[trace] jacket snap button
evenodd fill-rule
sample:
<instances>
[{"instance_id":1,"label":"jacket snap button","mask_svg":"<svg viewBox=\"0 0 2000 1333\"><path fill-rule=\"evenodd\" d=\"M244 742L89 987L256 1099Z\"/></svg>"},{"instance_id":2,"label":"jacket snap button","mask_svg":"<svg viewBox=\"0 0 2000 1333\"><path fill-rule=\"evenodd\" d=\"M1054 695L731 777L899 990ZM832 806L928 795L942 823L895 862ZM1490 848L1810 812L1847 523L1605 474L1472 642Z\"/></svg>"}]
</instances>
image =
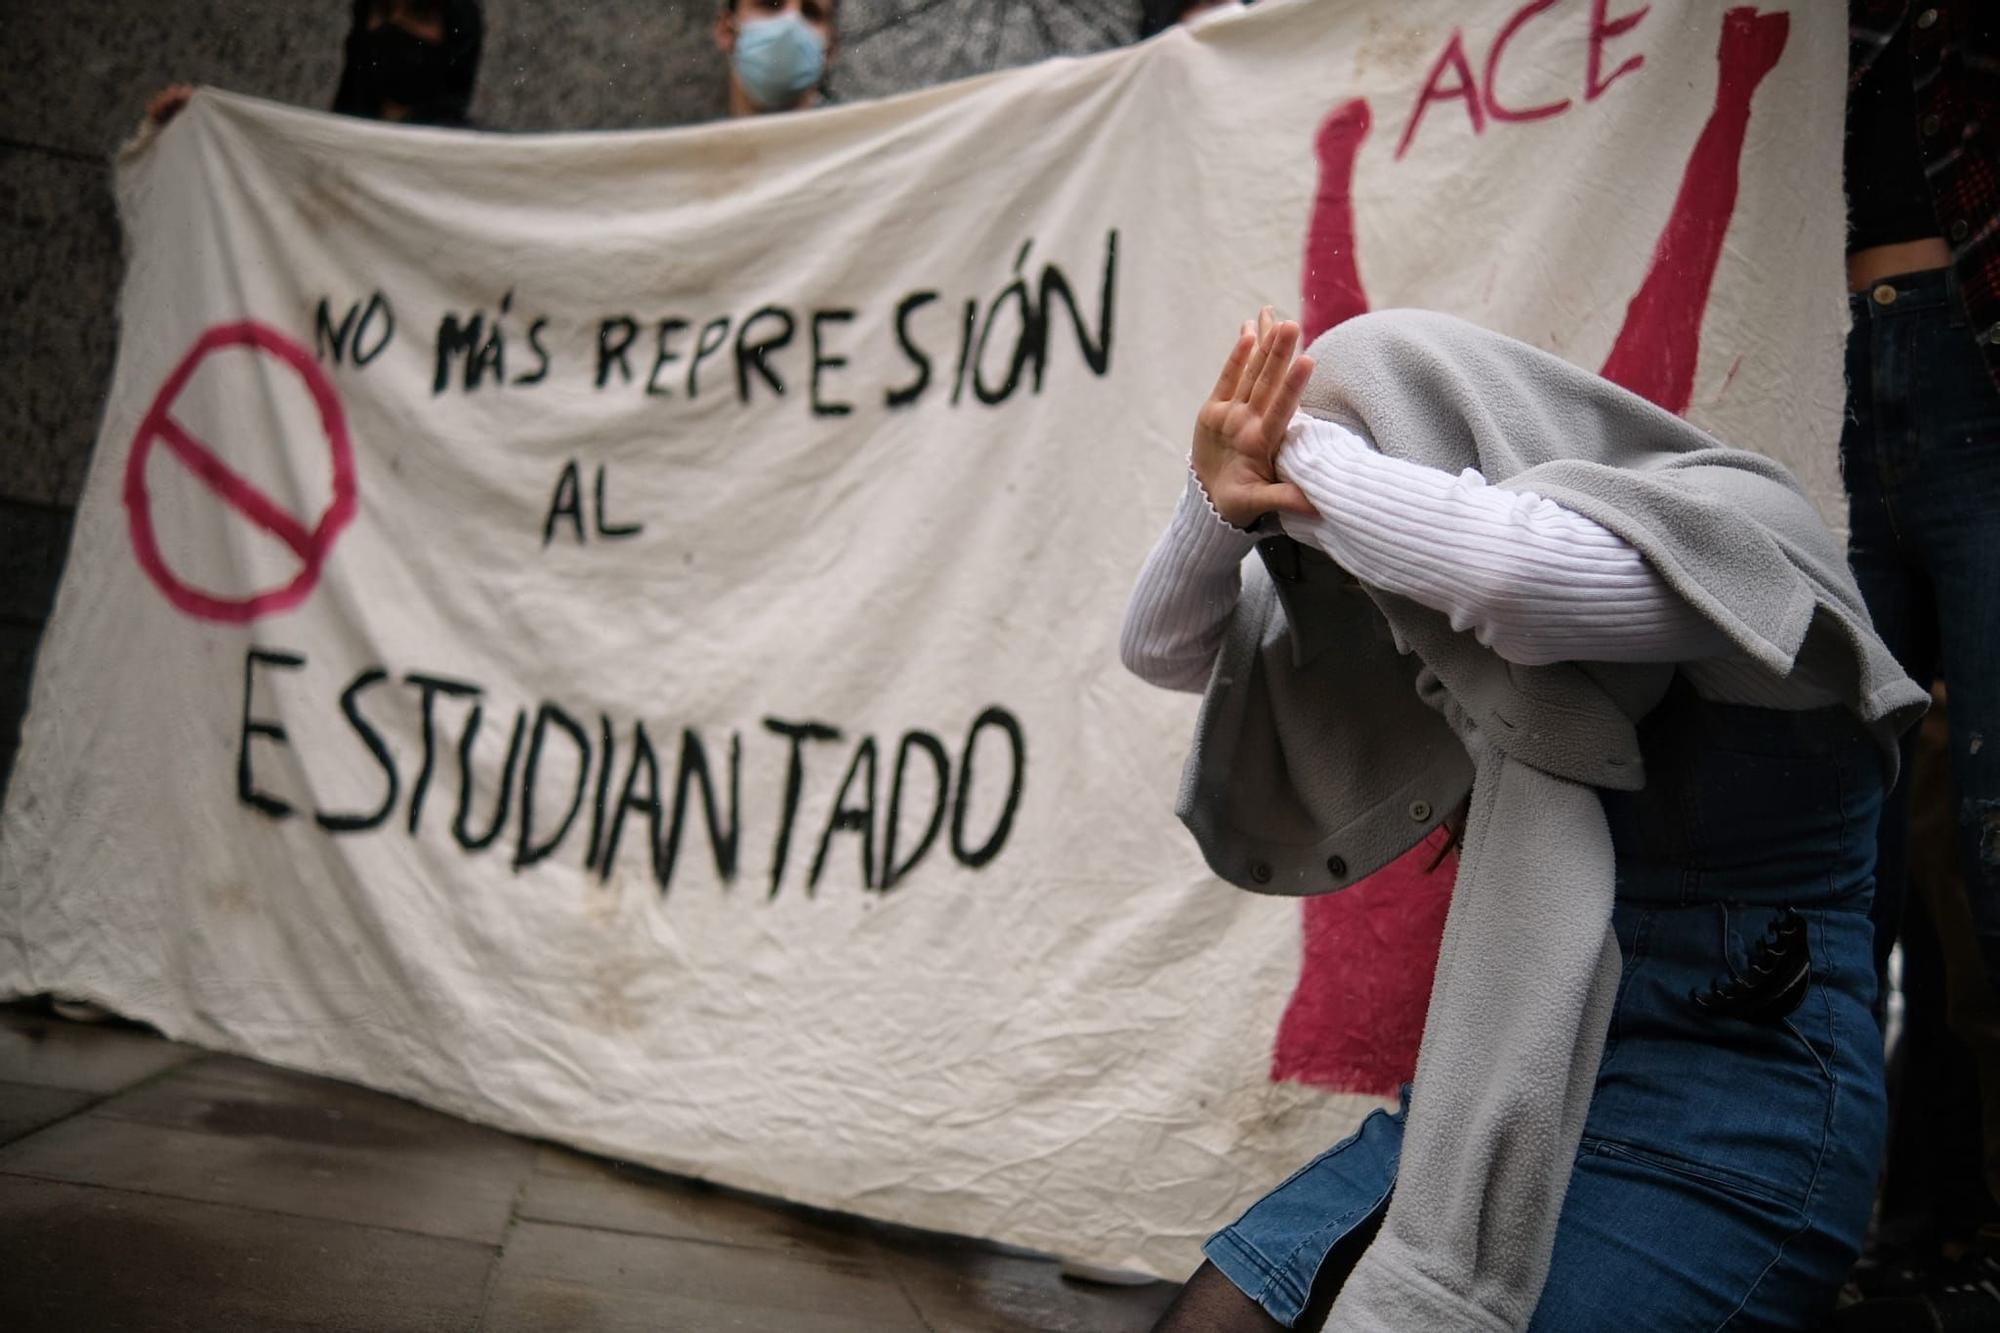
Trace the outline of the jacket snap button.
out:
<instances>
[{"instance_id":1,"label":"jacket snap button","mask_svg":"<svg viewBox=\"0 0 2000 1333\"><path fill-rule=\"evenodd\" d=\"M1878 305L1888 306L1896 301L1898 293L1895 287L1886 283L1876 285L1871 294L1872 298Z\"/></svg>"},{"instance_id":2,"label":"jacket snap button","mask_svg":"<svg viewBox=\"0 0 2000 1333\"><path fill-rule=\"evenodd\" d=\"M1409 815L1413 821L1422 822L1430 818L1433 809L1427 801L1418 800L1411 803L1409 807Z\"/></svg>"},{"instance_id":3,"label":"jacket snap button","mask_svg":"<svg viewBox=\"0 0 2000 1333\"><path fill-rule=\"evenodd\" d=\"M1255 862L1250 869L1251 877L1256 883L1263 884L1270 882L1274 872L1269 864L1261 862Z\"/></svg>"},{"instance_id":4,"label":"jacket snap button","mask_svg":"<svg viewBox=\"0 0 2000 1333\"><path fill-rule=\"evenodd\" d=\"M1938 17L1938 12L1934 7L1925 10L1917 16L1916 26L1921 29L1927 30L1936 24Z\"/></svg>"},{"instance_id":5,"label":"jacket snap button","mask_svg":"<svg viewBox=\"0 0 2000 1333\"><path fill-rule=\"evenodd\" d=\"M1935 136L1941 128L1942 123L1940 117L1934 114L1925 116L1920 123L1920 130L1924 136Z\"/></svg>"},{"instance_id":6,"label":"jacket snap button","mask_svg":"<svg viewBox=\"0 0 2000 1333\"><path fill-rule=\"evenodd\" d=\"M1955 243L1963 242L1969 234L1969 223L1964 219L1959 219L1951 223L1948 234L1951 241Z\"/></svg>"},{"instance_id":7,"label":"jacket snap button","mask_svg":"<svg viewBox=\"0 0 2000 1333\"><path fill-rule=\"evenodd\" d=\"M1334 878L1345 878L1347 871L1347 867L1343 857L1336 855L1328 858L1326 865L1329 872Z\"/></svg>"}]
</instances>

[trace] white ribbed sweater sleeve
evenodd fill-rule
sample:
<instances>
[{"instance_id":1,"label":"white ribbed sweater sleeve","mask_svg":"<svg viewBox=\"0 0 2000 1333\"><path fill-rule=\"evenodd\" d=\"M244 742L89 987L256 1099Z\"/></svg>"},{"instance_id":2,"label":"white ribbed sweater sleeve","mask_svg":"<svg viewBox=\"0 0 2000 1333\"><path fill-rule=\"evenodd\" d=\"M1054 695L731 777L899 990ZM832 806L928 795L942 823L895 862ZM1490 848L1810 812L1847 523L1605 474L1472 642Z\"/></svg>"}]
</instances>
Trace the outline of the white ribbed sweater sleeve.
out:
<instances>
[{"instance_id":1,"label":"white ribbed sweater sleeve","mask_svg":"<svg viewBox=\"0 0 2000 1333\"><path fill-rule=\"evenodd\" d=\"M1684 662L1731 653L1728 638L1674 593L1634 549L1603 526L1533 493L1493 487L1474 469L1454 474L1379 454L1361 436L1341 426L1301 414L1294 418L1278 458L1278 472L1303 490L1318 512L1317 518L1283 517L1286 534L1321 549L1365 584L1411 598L1449 616L1451 623L1510 661L1530 665L1567 661Z\"/></svg>"},{"instance_id":2,"label":"white ribbed sweater sleeve","mask_svg":"<svg viewBox=\"0 0 2000 1333\"><path fill-rule=\"evenodd\" d=\"M1472 469L1457 475L1379 454L1359 434L1303 414L1294 419L1278 459L1279 473L1302 489L1319 512L1318 518L1282 517L1286 535L1319 548L1363 582L1432 607L1509 661L1531 665L1567 660L1686 662L1730 657L1734 650L1724 635L1677 596L1635 550L1601 525L1534 494L1494 487ZM1146 562L1127 608L1120 653L1127 667L1156 686L1191 691L1203 690L1240 588L1239 565L1258 538L1223 521L1192 477L1172 520Z\"/></svg>"},{"instance_id":3,"label":"white ribbed sweater sleeve","mask_svg":"<svg viewBox=\"0 0 2000 1333\"><path fill-rule=\"evenodd\" d=\"M1129 602L1121 632L1121 658L1128 669L1155 686L1198 693L1206 687L1212 665L1240 591L1240 565L1258 537L1225 522L1210 504L1192 473L1173 516L1143 568Z\"/></svg>"}]
</instances>

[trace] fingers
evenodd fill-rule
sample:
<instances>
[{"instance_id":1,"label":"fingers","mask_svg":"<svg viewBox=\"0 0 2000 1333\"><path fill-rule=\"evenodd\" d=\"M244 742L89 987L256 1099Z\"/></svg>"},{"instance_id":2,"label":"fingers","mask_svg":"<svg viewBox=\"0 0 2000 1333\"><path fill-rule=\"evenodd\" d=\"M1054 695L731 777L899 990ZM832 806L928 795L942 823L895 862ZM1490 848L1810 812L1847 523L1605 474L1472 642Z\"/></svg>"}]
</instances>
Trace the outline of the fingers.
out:
<instances>
[{"instance_id":1,"label":"fingers","mask_svg":"<svg viewBox=\"0 0 2000 1333\"><path fill-rule=\"evenodd\" d=\"M1300 337L1300 327L1290 320L1275 325L1268 336L1266 353L1260 361L1253 362L1257 372L1247 402L1253 413L1261 417L1267 414L1276 400L1292 368Z\"/></svg>"},{"instance_id":2,"label":"fingers","mask_svg":"<svg viewBox=\"0 0 2000 1333\"><path fill-rule=\"evenodd\" d=\"M1234 395L1236 401L1246 402L1270 354L1275 317L1274 307L1266 305L1261 307L1254 325L1246 322L1246 327L1254 330L1257 346Z\"/></svg>"},{"instance_id":3,"label":"fingers","mask_svg":"<svg viewBox=\"0 0 2000 1333\"><path fill-rule=\"evenodd\" d=\"M1300 327L1292 320L1279 320L1273 307L1267 305L1261 308L1254 326L1248 322L1243 326L1246 331L1254 331L1256 345L1247 362L1240 370L1232 395L1234 401L1247 403L1261 415L1272 408L1272 399L1281 394L1301 337ZM1284 411L1287 417L1295 407L1294 403ZM1261 385L1266 397L1256 398Z\"/></svg>"},{"instance_id":4,"label":"fingers","mask_svg":"<svg viewBox=\"0 0 2000 1333\"><path fill-rule=\"evenodd\" d=\"M175 84L158 91L150 101L146 110L147 118L157 126L163 126L175 117L189 102L195 90L189 84Z\"/></svg>"},{"instance_id":5,"label":"fingers","mask_svg":"<svg viewBox=\"0 0 2000 1333\"><path fill-rule=\"evenodd\" d=\"M1236 402L1248 402L1256 384L1269 358L1272 344L1268 335L1260 334L1257 339L1255 348L1243 370L1233 396Z\"/></svg>"},{"instance_id":6,"label":"fingers","mask_svg":"<svg viewBox=\"0 0 2000 1333\"><path fill-rule=\"evenodd\" d=\"M1304 389L1316 365L1310 356L1301 355L1293 362L1263 419L1267 442L1273 445L1282 438L1293 416L1297 413Z\"/></svg>"},{"instance_id":7,"label":"fingers","mask_svg":"<svg viewBox=\"0 0 2000 1333\"><path fill-rule=\"evenodd\" d=\"M1295 483L1281 482L1256 488L1255 499L1260 512L1281 512L1308 518L1318 518L1318 512L1302 490Z\"/></svg>"},{"instance_id":8,"label":"fingers","mask_svg":"<svg viewBox=\"0 0 2000 1333\"><path fill-rule=\"evenodd\" d=\"M1247 321L1239 332L1238 337L1210 397L1210 402L1228 402L1236 398L1238 387L1244 379L1244 371L1256 346L1256 340Z\"/></svg>"}]
</instances>

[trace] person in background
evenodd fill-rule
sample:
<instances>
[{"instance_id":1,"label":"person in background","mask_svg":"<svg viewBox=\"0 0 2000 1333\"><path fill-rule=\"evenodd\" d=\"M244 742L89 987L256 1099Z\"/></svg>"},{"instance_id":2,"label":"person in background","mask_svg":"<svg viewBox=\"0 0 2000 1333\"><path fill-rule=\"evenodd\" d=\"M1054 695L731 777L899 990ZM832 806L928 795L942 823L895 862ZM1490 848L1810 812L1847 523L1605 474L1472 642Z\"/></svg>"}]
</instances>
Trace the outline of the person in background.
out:
<instances>
[{"instance_id":1,"label":"person in background","mask_svg":"<svg viewBox=\"0 0 2000 1333\"><path fill-rule=\"evenodd\" d=\"M733 118L807 109L826 100L825 81L837 49L836 0L725 0L715 24L714 38L729 64L728 115Z\"/></svg>"},{"instance_id":2,"label":"person in background","mask_svg":"<svg viewBox=\"0 0 2000 1333\"><path fill-rule=\"evenodd\" d=\"M1144 40L1181 23L1191 21L1221 10L1236 8L1253 0L1143 0L1140 36Z\"/></svg>"},{"instance_id":3,"label":"person in background","mask_svg":"<svg viewBox=\"0 0 2000 1333\"><path fill-rule=\"evenodd\" d=\"M483 16L479 0L354 0L351 25L345 46L345 62L332 107L338 113L389 122L467 128L483 37ZM159 92L147 106L147 119L155 126L164 126L186 105L194 89L178 83Z\"/></svg>"},{"instance_id":4,"label":"person in background","mask_svg":"<svg viewBox=\"0 0 2000 1333\"><path fill-rule=\"evenodd\" d=\"M1902 938L1904 1015L1894 1124L1873 1264L1857 1277L1872 1299L1843 1314L1842 1328L2000 1328L2000 1104L2000 1029L1994 997L2000 977L2000 590L2000 10L1968 0L1850 0L1850 62L1845 167L1849 204L1848 411L1840 449L1850 508L1850 560L1878 631L1909 675L1925 683L1942 676L1950 691L1945 743L1918 753L1882 810L1876 929L1877 970ZM1921 893L1909 887L1928 850L1912 832L1928 825L1947 838L1956 874L1933 865ZM1926 782L1926 757L1945 768Z\"/></svg>"}]
</instances>

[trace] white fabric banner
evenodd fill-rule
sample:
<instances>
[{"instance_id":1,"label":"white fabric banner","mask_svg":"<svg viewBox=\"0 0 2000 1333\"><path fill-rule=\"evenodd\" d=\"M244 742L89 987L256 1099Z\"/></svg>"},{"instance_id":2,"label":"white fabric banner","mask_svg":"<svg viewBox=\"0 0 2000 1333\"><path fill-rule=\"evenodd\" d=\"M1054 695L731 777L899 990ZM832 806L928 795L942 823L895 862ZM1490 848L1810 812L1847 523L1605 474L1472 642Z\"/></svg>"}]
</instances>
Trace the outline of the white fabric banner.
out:
<instances>
[{"instance_id":1,"label":"white fabric banner","mask_svg":"<svg viewBox=\"0 0 2000 1333\"><path fill-rule=\"evenodd\" d=\"M119 362L0 833L0 992L86 995L191 1041L370 1084L483 1121L813 1204L1182 1276L1201 1238L1380 1103L1284 1076L1272 1044L1302 978L1301 907L1215 882L1170 813L1195 704L1128 678L1114 647L1129 584L1183 484L1187 431L1240 318L1269 300L1322 327L1372 304L1440 307L1556 350L1793 466L1833 514L1843 306L1839 164L1845 28L1832 4L1762 15L1701 3L1276 2L1138 47L811 114L658 133L502 137L386 127L208 93L120 165L129 254Z\"/></svg>"}]
</instances>

